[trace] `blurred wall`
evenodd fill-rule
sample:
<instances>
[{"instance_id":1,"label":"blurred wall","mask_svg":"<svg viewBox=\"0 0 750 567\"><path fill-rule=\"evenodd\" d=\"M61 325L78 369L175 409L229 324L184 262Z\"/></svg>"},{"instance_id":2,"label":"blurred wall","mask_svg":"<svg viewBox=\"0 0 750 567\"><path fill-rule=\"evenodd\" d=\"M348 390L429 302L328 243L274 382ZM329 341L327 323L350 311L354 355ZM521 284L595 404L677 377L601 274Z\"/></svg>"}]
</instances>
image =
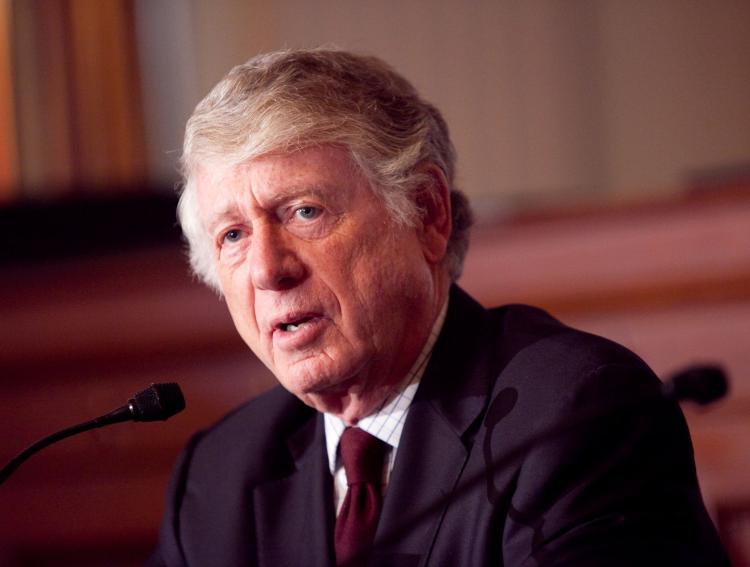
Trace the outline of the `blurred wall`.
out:
<instances>
[{"instance_id":1,"label":"blurred wall","mask_svg":"<svg viewBox=\"0 0 750 567\"><path fill-rule=\"evenodd\" d=\"M155 108L172 108L155 128L169 131L169 147L155 145L151 150L163 164L158 175L172 177L175 169L163 161L164 152L179 147L179 128L191 108L230 67L259 52L286 47L333 45L381 56L413 81L423 94L445 112L459 153L459 184L490 215L496 208L539 206L579 200L618 200L670 194L682 188L692 173L750 163L750 4L741 0L632 2L517 0L464 2L456 0L357 2L285 0L279 2L174 0L153 3L143 0L137 3L145 61L171 60L152 71L144 86Z\"/></svg>"}]
</instances>

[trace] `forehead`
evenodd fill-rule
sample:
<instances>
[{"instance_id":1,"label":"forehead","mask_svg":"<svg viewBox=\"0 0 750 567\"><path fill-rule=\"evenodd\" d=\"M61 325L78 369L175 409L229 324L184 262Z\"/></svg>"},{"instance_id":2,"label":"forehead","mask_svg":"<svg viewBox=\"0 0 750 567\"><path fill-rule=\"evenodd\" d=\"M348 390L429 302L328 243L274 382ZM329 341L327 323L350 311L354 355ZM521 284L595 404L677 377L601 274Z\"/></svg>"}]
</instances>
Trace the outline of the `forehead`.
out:
<instances>
[{"instance_id":1,"label":"forehead","mask_svg":"<svg viewBox=\"0 0 750 567\"><path fill-rule=\"evenodd\" d=\"M349 156L346 151L335 146L320 146L287 153L272 153L251 159L238 165L228 165L217 163L206 163L198 166L195 177L201 200L210 201L249 191L257 198L266 198L307 191L320 191L328 188L341 190L369 184L364 175ZM202 205L210 204L202 201Z\"/></svg>"}]
</instances>

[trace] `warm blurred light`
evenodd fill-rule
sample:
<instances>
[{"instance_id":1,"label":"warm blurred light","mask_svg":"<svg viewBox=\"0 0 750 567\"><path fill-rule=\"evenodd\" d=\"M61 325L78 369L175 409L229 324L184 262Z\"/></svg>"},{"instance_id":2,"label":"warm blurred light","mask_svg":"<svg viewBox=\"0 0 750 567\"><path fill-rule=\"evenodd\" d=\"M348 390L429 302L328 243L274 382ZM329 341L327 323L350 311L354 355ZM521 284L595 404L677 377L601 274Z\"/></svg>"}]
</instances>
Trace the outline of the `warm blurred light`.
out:
<instances>
[{"instance_id":1,"label":"warm blurred light","mask_svg":"<svg viewBox=\"0 0 750 567\"><path fill-rule=\"evenodd\" d=\"M13 30L12 70L9 76L16 96L14 105L18 130L19 182L23 196L41 198L93 192L97 194L137 190L146 178L146 154L140 83L137 60L132 2L128 0L78 0L71 2L59 0L11 2L8 22Z\"/></svg>"},{"instance_id":2,"label":"warm blurred light","mask_svg":"<svg viewBox=\"0 0 750 567\"><path fill-rule=\"evenodd\" d=\"M10 12L10 0L0 0L0 203L10 200L14 192L17 182L17 151L15 142L16 136L13 106L13 93L11 77L10 48L12 40L9 18Z\"/></svg>"}]
</instances>

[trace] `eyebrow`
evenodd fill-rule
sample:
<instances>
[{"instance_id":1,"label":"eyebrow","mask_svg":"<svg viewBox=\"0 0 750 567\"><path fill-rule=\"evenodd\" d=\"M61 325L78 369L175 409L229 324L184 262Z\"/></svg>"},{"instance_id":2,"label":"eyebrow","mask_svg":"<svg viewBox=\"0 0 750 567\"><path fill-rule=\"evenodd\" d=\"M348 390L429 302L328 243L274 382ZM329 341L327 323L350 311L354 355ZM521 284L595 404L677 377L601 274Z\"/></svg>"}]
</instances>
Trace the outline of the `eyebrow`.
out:
<instances>
[{"instance_id":1,"label":"eyebrow","mask_svg":"<svg viewBox=\"0 0 750 567\"><path fill-rule=\"evenodd\" d=\"M308 185L290 186L281 193L272 196L267 202L267 210L272 211L276 211L281 207L298 199L309 198L317 199L323 207L333 212L340 211L344 208L347 201L347 197L350 191L345 187L329 184L320 184L316 185Z\"/></svg>"},{"instance_id":2,"label":"eyebrow","mask_svg":"<svg viewBox=\"0 0 750 567\"><path fill-rule=\"evenodd\" d=\"M206 229L210 236L212 235L218 226L226 223L228 219L239 220L240 215L238 213L236 205L228 205L212 215L206 224Z\"/></svg>"},{"instance_id":3,"label":"eyebrow","mask_svg":"<svg viewBox=\"0 0 750 567\"><path fill-rule=\"evenodd\" d=\"M319 198L329 204L336 200L335 197L339 197L347 190L336 186L325 184L317 185L293 185L276 194L269 199L267 205L264 209L273 211L286 202L305 196L311 196ZM207 232L212 235L218 226L228 222L241 221L243 217L238 210L238 206L236 202L228 204L213 214L206 224Z\"/></svg>"},{"instance_id":4,"label":"eyebrow","mask_svg":"<svg viewBox=\"0 0 750 567\"><path fill-rule=\"evenodd\" d=\"M285 189L283 193L279 193L270 198L269 202L272 207L276 207L280 203L304 196L310 196L317 197L322 199L326 197L335 196L342 194L340 188L324 184L322 185L305 185L291 186Z\"/></svg>"}]
</instances>

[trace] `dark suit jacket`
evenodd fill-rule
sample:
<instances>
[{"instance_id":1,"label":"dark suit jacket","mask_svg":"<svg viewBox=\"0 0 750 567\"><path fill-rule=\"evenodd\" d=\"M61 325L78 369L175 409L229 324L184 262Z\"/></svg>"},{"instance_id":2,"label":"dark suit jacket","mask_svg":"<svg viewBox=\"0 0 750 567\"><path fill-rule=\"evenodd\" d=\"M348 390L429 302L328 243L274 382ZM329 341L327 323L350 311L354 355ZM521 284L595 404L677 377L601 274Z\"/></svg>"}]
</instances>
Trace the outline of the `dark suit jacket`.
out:
<instances>
[{"instance_id":1,"label":"dark suit jacket","mask_svg":"<svg viewBox=\"0 0 750 567\"><path fill-rule=\"evenodd\" d=\"M519 305L486 311L458 288L452 290L446 321L406 421L379 523L371 566L432 566L637 565L714 566L728 564L703 504L697 484L690 440L679 406L659 398L659 381L641 360L626 349L604 339L570 329L539 310ZM326 459L322 416L279 387L245 405L211 429L196 436L181 456L170 489L159 544L152 565L185 566L332 566L334 514L331 477Z\"/></svg>"}]
</instances>

